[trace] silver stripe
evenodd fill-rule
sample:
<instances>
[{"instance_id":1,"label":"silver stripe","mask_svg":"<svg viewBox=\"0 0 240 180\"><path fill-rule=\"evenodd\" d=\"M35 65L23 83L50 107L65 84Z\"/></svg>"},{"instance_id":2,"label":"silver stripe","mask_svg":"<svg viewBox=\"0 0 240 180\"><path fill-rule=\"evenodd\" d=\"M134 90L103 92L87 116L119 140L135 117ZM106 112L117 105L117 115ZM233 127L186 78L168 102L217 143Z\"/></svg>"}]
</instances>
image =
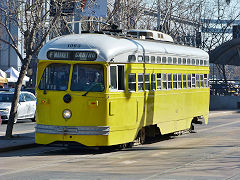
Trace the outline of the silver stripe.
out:
<instances>
[{"instance_id":1,"label":"silver stripe","mask_svg":"<svg viewBox=\"0 0 240 180\"><path fill-rule=\"evenodd\" d=\"M109 135L110 131L110 127L108 126L61 126L47 125L37 124L35 128L35 132L38 133L55 134L72 135Z\"/></svg>"}]
</instances>

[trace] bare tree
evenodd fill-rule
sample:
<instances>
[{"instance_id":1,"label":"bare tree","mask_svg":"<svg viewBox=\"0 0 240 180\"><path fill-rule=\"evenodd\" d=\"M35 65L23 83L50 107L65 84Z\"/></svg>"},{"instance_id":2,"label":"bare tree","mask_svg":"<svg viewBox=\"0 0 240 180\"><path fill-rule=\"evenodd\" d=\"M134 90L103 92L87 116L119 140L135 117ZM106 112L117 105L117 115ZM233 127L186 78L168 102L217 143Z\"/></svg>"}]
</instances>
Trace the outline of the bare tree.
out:
<instances>
[{"instance_id":1,"label":"bare tree","mask_svg":"<svg viewBox=\"0 0 240 180\"><path fill-rule=\"evenodd\" d=\"M17 105L19 100L20 90L22 85L23 79L28 69L31 60L33 56L36 56L39 50L49 35L54 26L58 21L62 14L62 11L67 4L64 0L52 0L50 5L48 0L28 0L22 1L10 0L6 0L0 4L0 14L1 16L0 29L3 29L5 35L0 37L0 41L4 43L9 45L15 52L21 61L22 64L20 72L19 77L16 83L11 109L6 132L5 137L10 138L12 135L14 120L16 118L17 110ZM24 52L26 53L21 53L18 47L19 41L19 34L23 37L24 41ZM13 27L19 31L13 31L8 27Z\"/></svg>"},{"instance_id":2,"label":"bare tree","mask_svg":"<svg viewBox=\"0 0 240 180\"><path fill-rule=\"evenodd\" d=\"M138 27L138 24L140 20L144 15L144 13L145 7L147 3L144 2L144 0L116 0L112 1L109 1L108 6L108 15L107 22L110 23L110 22L115 24L122 28L123 29L133 29Z\"/></svg>"}]
</instances>

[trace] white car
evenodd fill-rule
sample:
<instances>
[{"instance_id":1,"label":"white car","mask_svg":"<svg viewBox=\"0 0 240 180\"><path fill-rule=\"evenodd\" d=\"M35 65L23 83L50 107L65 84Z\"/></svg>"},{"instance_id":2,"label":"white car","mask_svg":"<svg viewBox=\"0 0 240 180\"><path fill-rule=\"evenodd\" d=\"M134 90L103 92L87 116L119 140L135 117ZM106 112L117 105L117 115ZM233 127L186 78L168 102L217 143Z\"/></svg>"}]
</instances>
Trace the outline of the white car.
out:
<instances>
[{"instance_id":1,"label":"white car","mask_svg":"<svg viewBox=\"0 0 240 180\"><path fill-rule=\"evenodd\" d=\"M18 106L17 110L17 114L15 119L15 123L16 123L18 119L32 119L32 121L35 121L36 105L36 98L32 93L28 92L21 92L20 94ZM14 93L15 92L0 92L0 114L2 121L8 121L10 113L12 101Z\"/></svg>"}]
</instances>

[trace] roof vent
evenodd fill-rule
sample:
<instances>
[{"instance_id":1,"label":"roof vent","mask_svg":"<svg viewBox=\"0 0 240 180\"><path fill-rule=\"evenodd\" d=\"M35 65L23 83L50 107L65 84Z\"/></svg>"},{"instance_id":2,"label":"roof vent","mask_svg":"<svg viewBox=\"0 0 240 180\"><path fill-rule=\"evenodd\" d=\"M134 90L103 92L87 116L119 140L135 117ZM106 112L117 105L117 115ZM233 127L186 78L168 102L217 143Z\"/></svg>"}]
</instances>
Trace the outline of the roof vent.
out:
<instances>
[{"instance_id":1,"label":"roof vent","mask_svg":"<svg viewBox=\"0 0 240 180\"><path fill-rule=\"evenodd\" d=\"M158 40L170 42L173 42L173 38L170 36L161 32L150 30L143 30L133 29L128 31L127 30L127 34L140 39L147 39Z\"/></svg>"}]
</instances>

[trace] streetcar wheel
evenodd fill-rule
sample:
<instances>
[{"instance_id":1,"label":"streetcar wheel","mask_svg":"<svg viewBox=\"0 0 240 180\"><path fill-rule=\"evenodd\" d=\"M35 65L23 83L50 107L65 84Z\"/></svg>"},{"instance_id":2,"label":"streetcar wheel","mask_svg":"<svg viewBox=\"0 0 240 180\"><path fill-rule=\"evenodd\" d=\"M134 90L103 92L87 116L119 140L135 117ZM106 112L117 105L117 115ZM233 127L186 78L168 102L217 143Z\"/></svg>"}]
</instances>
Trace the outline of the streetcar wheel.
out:
<instances>
[{"instance_id":1,"label":"streetcar wheel","mask_svg":"<svg viewBox=\"0 0 240 180\"><path fill-rule=\"evenodd\" d=\"M133 142L129 142L128 144L127 142L127 148L132 148L134 144Z\"/></svg>"}]
</instances>

